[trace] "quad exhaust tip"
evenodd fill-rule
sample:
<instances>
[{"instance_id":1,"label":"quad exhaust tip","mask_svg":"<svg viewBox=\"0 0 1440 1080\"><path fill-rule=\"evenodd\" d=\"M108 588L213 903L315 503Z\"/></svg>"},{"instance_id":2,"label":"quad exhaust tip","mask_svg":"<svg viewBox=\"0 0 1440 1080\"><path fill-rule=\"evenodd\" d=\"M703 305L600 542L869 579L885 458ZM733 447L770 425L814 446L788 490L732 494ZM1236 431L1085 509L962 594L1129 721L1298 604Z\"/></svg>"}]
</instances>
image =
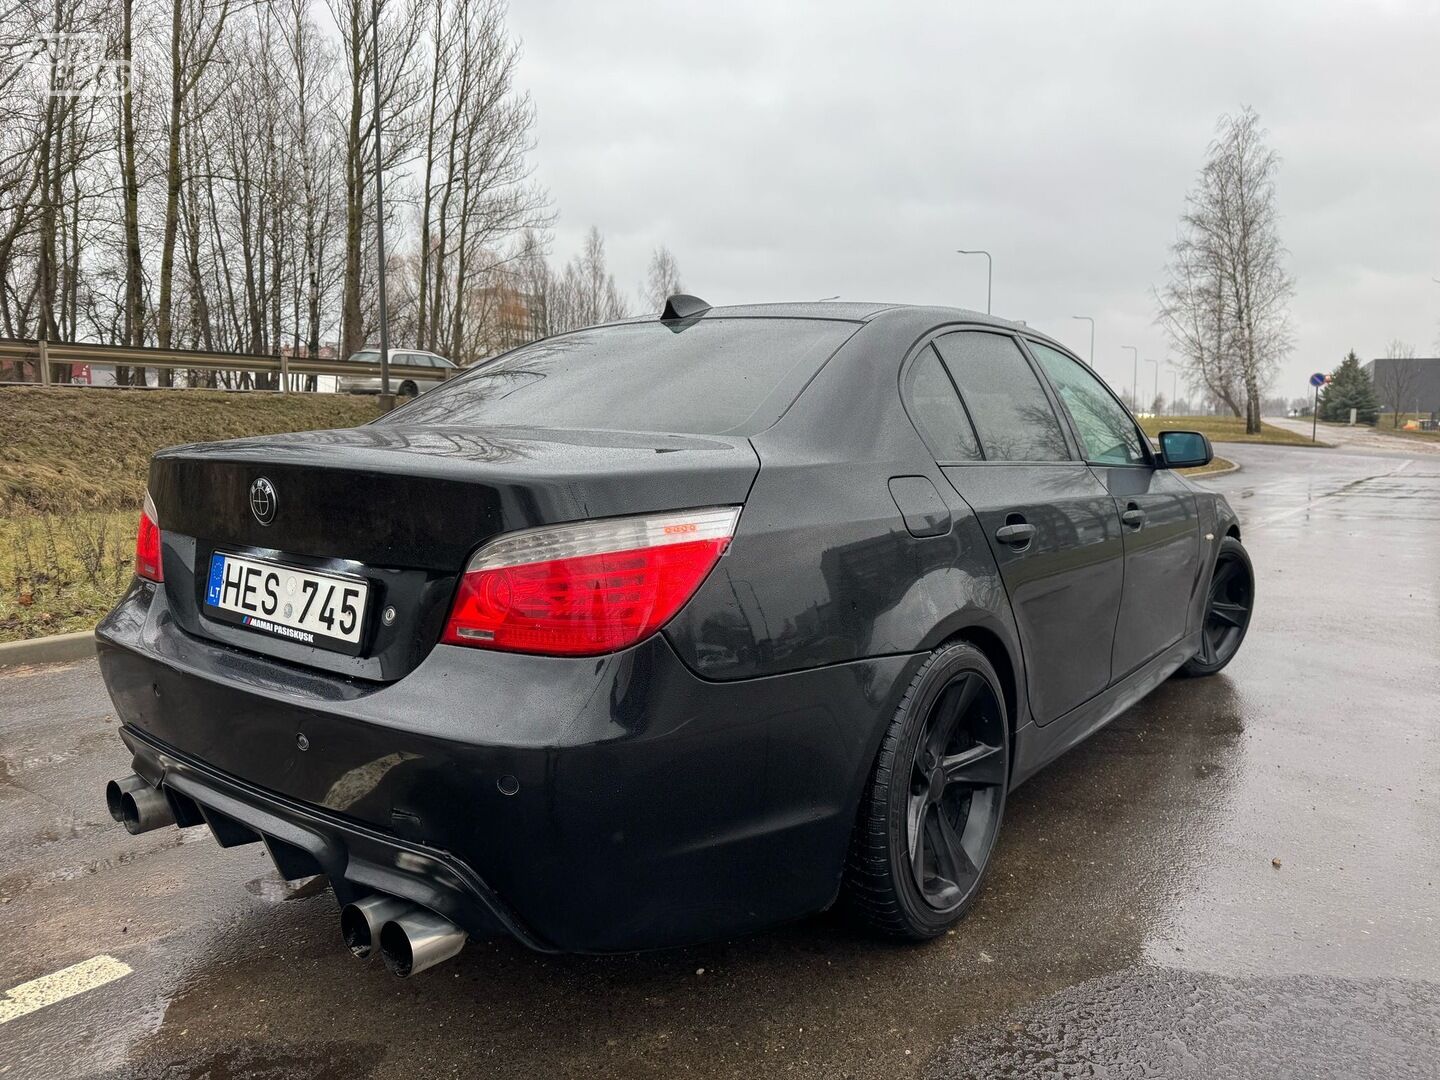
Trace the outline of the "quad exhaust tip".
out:
<instances>
[{"instance_id":1,"label":"quad exhaust tip","mask_svg":"<svg viewBox=\"0 0 1440 1080\"><path fill-rule=\"evenodd\" d=\"M414 909L415 905L403 900L382 894L374 894L346 905L341 911L341 932L345 944L357 958L366 959L378 944L382 927L388 922Z\"/></svg>"},{"instance_id":2,"label":"quad exhaust tip","mask_svg":"<svg viewBox=\"0 0 1440 1080\"><path fill-rule=\"evenodd\" d=\"M124 823L123 798L126 794L147 786L147 782L140 776L133 774L129 776L112 780L106 785L105 795L108 812L116 823Z\"/></svg>"},{"instance_id":3,"label":"quad exhaust tip","mask_svg":"<svg viewBox=\"0 0 1440 1080\"><path fill-rule=\"evenodd\" d=\"M133 774L127 777L110 781L106 788L107 807L113 819L123 824L129 834L139 834L177 823L169 800L161 789L152 786L142 777Z\"/></svg>"},{"instance_id":4,"label":"quad exhaust tip","mask_svg":"<svg viewBox=\"0 0 1440 1080\"><path fill-rule=\"evenodd\" d=\"M380 930L380 951L387 967L394 975L405 978L435 966L459 953L468 939L465 932L443 917L424 908L415 907L403 914L386 922Z\"/></svg>"}]
</instances>

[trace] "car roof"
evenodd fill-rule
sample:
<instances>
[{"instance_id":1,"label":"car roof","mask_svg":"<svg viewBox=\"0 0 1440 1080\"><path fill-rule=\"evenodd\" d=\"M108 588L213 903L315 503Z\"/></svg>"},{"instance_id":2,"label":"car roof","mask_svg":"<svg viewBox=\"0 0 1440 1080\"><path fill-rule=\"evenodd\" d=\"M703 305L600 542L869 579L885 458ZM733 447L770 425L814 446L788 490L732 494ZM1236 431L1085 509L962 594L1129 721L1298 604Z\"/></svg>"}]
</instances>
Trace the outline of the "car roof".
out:
<instances>
[{"instance_id":1,"label":"car roof","mask_svg":"<svg viewBox=\"0 0 1440 1080\"><path fill-rule=\"evenodd\" d=\"M977 324L1026 334L1047 342L1066 352L1072 351L1050 336L1020 321L1003 319L992 315L958 307L896 303L849 301L805 301L723 306L711 307L697 318L788 318L821 319L867 323L884 321L909 322L938 326L947 323ZM622 323L650 322L658 318L654 313L644 316L618 321Z\"/></svg>"}]
</instances>

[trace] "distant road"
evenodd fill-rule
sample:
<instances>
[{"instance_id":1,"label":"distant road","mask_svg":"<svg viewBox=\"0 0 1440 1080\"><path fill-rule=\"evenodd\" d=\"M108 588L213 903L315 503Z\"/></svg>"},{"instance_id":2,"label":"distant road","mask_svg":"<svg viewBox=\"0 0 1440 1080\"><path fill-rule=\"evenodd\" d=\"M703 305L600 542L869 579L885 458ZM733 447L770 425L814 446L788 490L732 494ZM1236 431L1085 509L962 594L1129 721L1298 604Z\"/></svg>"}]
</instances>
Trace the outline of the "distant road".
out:
<instances>
[{"instance_id":1,"label":"distant road","mask_svg":"<svg viewBox=\"0 0 1440 1080\"><path fill-rule=\"evenodd\" d=\"M1322 424L1318 433L1319 440L1347 448L1423 457L1440 453L1440 439L1433 440L1385 434L1367 426L1357 426ZM1309 436L1311 432L1311 421L1307 419L1276 418L1270 417L1265 422L1287 430Z\"/></svg>"}]
</instances>

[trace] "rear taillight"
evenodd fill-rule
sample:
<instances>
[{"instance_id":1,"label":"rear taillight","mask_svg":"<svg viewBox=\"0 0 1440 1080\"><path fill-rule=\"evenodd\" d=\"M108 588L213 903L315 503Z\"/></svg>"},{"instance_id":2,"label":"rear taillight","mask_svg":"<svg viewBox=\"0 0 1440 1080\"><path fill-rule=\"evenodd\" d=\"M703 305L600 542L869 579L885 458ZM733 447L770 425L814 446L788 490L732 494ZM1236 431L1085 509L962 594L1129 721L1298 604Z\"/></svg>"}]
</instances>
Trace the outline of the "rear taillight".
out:
<instances>
[{"instance_id":1,"label":"rear taillight","mask_svg":"<svg viewBox=\"0 0 1440 1080\"><path fill-rule=\"evenodd\" d=\"M160 530L156 520L157 516L153 501L147 491L145 497L136 541L135 570L140 577L156 582L163 582L163 572L161 554Z\"/></svg>"},{"instance_id":2,"label":"rear taillight","mask_svg":"<svg viewBox=\"0 0 1440 1080\"><path fill-rule=\"evenodd\" d=\"M557 655L592 655L615 651L638 642L663 626L694 593L729 545L740 512L737 506L603 520L529 530L491 540L473 556L462 578L442 640L446 643L510 651Z\"/></svg>"}]
</instances>

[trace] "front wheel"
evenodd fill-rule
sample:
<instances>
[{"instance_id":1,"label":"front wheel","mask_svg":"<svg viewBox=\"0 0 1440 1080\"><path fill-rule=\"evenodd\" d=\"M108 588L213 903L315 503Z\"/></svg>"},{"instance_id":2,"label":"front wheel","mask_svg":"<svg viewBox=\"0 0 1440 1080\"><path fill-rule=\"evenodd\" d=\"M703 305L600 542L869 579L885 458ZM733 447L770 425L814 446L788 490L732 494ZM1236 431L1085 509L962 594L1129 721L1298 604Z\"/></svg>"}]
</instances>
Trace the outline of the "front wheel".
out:
<instances>
[{"instance_id":1,"label":"front wheel","mask_svg":"<svg viewBox=\"0 0 1440 1080\"><path fill-rule=\"evenodd\" d=\"M1254 601L1253 569L1247 553L1238 539L1228 536L1222 540L1212 575L1201 633L1200 651L1179 670L1182 676L1199 677L1215 674L1227 665L1237 653L1248 629Z\"/></svg>"},{"instance_id":2,"label":"front wheel","mask_svg":"<svg viewBox=\"0 0 1440 1080\"><path fill-rule=\"evenodd\" d=\"M845 875L845 892L850 907L870 926L888 936L918 941L938 936L957 921L976 899L999 831L1008 786L1010 747L1004 698L996 671L981 651L962 642L937 650L917 673L887 731L862 801Z\"/></svg>"}]
</instances>

